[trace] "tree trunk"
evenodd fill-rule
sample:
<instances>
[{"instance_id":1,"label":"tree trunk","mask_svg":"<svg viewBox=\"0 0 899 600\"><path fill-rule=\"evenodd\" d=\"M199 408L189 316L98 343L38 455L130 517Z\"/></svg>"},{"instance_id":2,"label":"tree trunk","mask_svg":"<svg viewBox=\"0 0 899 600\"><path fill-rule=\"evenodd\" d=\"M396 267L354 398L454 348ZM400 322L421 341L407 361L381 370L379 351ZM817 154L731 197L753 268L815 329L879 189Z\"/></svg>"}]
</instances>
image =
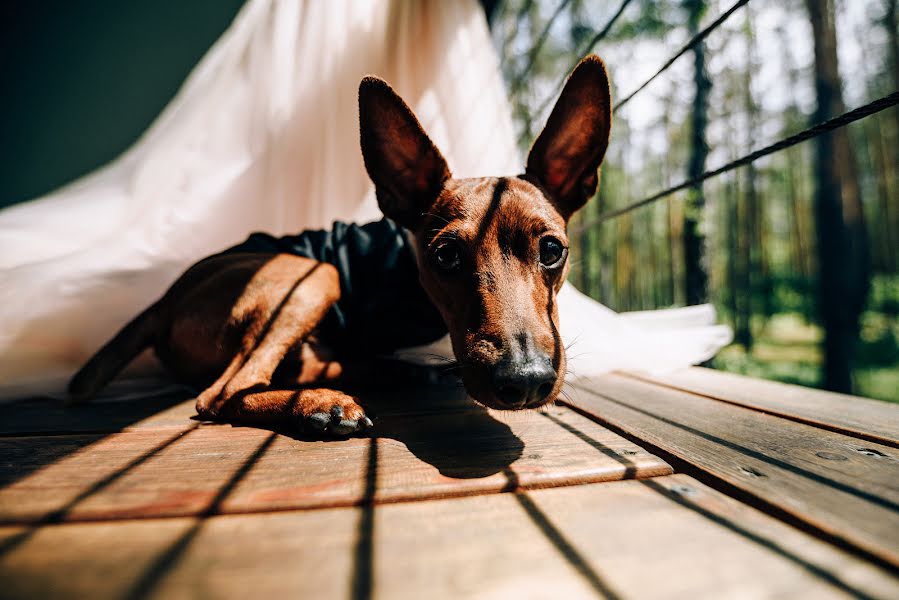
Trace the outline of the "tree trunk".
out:
<instances>
[{"instance_id":1,"label":"tree trunk","mask_svg":"<svg viewBox=\"0 0 899 600\"><path fill-rule=\"evenodd\" d=\"M757 287L756 283L761 275L759 261L760 252L759 219L759 204L757 186L757 174L754 164L750 163L744 168L745 180L745 188L742 214L739 218L740 236L739 247L739 277L738 288L739 300L736 304L738 314L735 319L735 341L743 346L746 352L751 352L753 344L752 321L754 310ZM743 74L743 107L747 116L746 133L746 148L751 150L755 143L757 108L752 95L752 72L754 68L754 41L752 33L751 15L748 6L743 9L746 16L744 27L748 52L745 70Z\"/></svg>"},{"instance_id":2,"label":"tree trunk","mask_svg":"<svg viewBox=\"0 0 899 600\"><path fill-rule=\"evenodd\" d=\"M899 0L886 0L886 12L883 23L888 37L888 47L890 67L893 90L899 90ZM884 162L888 169L883 170L880 174L885 182L890 181L894 195L899 187L899 178L896 167L899 155L897 148L899 144L899 106L891 108L894 123L893 142L883 149ZM899 211L893 209L893 216L888 222L888 226L894 231L899 231ZM894 266L899 259L896 254L899 250L894 246L892 259Z\"/></svg>"},{"instance_id":3,"label":"tree trunk","mask_svg":"<svg viewBox=\"0 0 899 600\"><path fill-rule=\"evenodd\" d=\"M889 136L893 121L890 114L879 114L863 120L855 129L857 135L854 139L859 172L869 175L874 183L872 190L874 200L869 199L869 211L867 224L870 248L870 266L872 273L895 273L894 257L896 252L892 234L890 180L886 146L883 141L884 133ZM856 27L855 34L855 42L859 49L859 61L860 73L866 82L868 96L874 98L880 95L880 87L877 83L879 67L877 60L872 59L873 54L870 50L868 31ZM884 18L889 21L889 11ZM887 57L887 65L892 61Z\"/></svg>"},{"instance_id":4,"label":"tree trunk","mask_svg":"<svg viewBox=\"0 0 899 600\"><path fill-rule=\"evenodd\" d=\"M602 245L599 236L601 225L593 225L581 235L582 249L580 258L583 283L582 291L586 294L605 303L609 301L608 296L602 288L599 275L605 263ZM609 188L608 177L601 177L599 192L594 200L585 207L582 221L588 221L599 215L604 209Z\"/></svg>"},{"instance_id":5,"label":"tree trunk","mask_svg":"<svg viewBox=\"0 0 899 600\"><path fill-rule=\"evenodd\" d=\"M886 13L884 19L884 24L888 37L888 44L890 56L890 69L892 74L893 86L894 90L899 89L899 0L886 0ZM899 107L895 107L891 109L894 116L896 128L896 135L899 136Z\"/></svg>"},{"instance_id":6,"label":"tree trunk","mask_svg":"<svg viewBox=\"0 0 899 600\"><path fill-rule=\"evenodd\" d=\"M733 257L736 267L735 290L734 341L742 346L747 353L752 352L753 338L751 328L752 304L752 244L754 228L752 224L754 195L755 191L753 186L754 176L747 174L743 194L736 196L737 203L735 207L736 225L735 235L737 252Z\"/></svg>"},{"instance_id":7,"label":"tree trunk","mask_svg":"<svg viewBox=\"0 0 899 600\"><path fill-rule=\"evenodd\" d=\"M786 163L788 190L790 200L787 212L791 220L795 259L793 274L793 289L802 297L801 306L802 316L806 323L815 323L815 301L809 292L814 269L812 262L813 249L811 228L809 224L812 203L808 193L808 178L805 166L812 161L806 155L807 148L802 145L784 150ZM781 44L780 52L786 69L789 89L797 89L800 84L800 71L797 67L791 50L792 42L788 29L780 29L779 37ZM795 98L791 98L787 108L787 116L782 136L786 137L799 128L798 121L801 113Z\"/></svg>"},{"instance_id":8,"label":"tree trunk","mask_svg":"<svg viewBox=\"0 0 899 600\"><path fill-rule=\"evenodd\" d=\"M688 305L704 303L708 297L708 277L704 254L705 244L705 236L701 228L705 202L701 183L689 190L685 207L683 239L685 270L686 301ZM699 43L694 48L694 95L691 119L691 146L688 170L688 177L692 179L702 174L704 170L709 149L706 140L706 131L708 119L708 98L712 84L706 72L704 43ZM688 11L689 32L691 36L698 34L700 21L705 9L705 0L685 0L684 4Z\"/></svg>"},{"instance_id":9,"label":"tree trunk","mask_svg":"<svg viewBox=\"0 0 899 600\"><path fill-rule=\"evenodd\" d=\"M733 177L727 184L727 206L725 212L727 216L725 232L727 242L726 253L728 258L726 262L727 274L727 287L729 291L727 298L731 321L734 327L735 332L738 331L738 322L740 306L740 283L739 279L740 267L738 259L739 220L738 216L740 191L737 178ZM739 336L735 334L735 342L742 343Z\"/></svg>"},{"instance_id":10,"label":"tree trunk","mask_svg":"<svg viewBox=\"0 0 899 600\"><path fill-rule=\"evenodd\" d=\"M893 237L899 229L899 211L893 201L896 196L899 183L895 175L895 166L897 162L896 147L899 143L899 123L893 133L897 144L890 145L883 130L877 126L878 122L874 121L872 129L878 146L873 150L877 162L874 166L882 217L881 227L884 234L885 268L887 272L895 274L899 268L899 243ZM898 107L895 112L899 114Z\"/></svg>"},{"instance_id":11,"label":"tree trunk","mask_svg":"<svg viewBox=\"0 0 899 600\"><path fill-rule=\"evenodd\" d=\"M786 176L787 192L789 201L786 213L789 221L789 235L791 243L792 269L793 277L806 281L810 278L809 270L805 256L806 252L800 218L802 205L800 187L801 173L799 165L801 158L796 159L796 153L788 150L785 154L787 171Z\"/></svg>"},{"instance_id":12,"label":"tree trunk","mask_svg":"<svg viewBox=\"0 0 899 600\"><path fill-rule=\"evenodd\" d=\"M642 311L648 308L659 308L659 295L658 276L661 272L656 244L656 237L654 234L654 225L656 212L654 206L645 214L644 227L643 243L647 245L647 261L650 268L644 268L638 269L643 275Z\"/></svg>"},{"instance_id":13,"label":"tree trunk","mask_svg":"<svg viewBox=\"0 0 899 600\"><path fill-rule=\"evenodd\" d=\"M751 285L750 312L755 315L757 305L766 324L775 311L774 300L774 289L771 266L770 251L766 235L767 230L763 198L763 192L759 189L756 169L753 162L747 165L747 177L751 180L746 190L749 195L753 226L751 250ZM748 4L745 8L745 32L747 43L747 67L745 75L745 99L748 124L747 131L747 150L752 150L756 142L760 118L761 108L754 98L752 90L753 74L761 67L758 59L752 8Z\"/></svg>"},{"instance_id":14,"label":"tree trunk","mask_svg":"<svg viewBox=\"0 0 899 600\"><path fill-rule=\"evenodd\" d=\"M674 305L676 301L676 291L677 279L675 263L677 251L677 247L674 234L674 226L672 205L675 200L670 194L665 200L665 229L664 252L667 258L666 294L662 305ZM672 128L672 121L671 114L676 91L672 85L668 94L666 94L664 102L663 129L667 140L673 139L675 134ZM667 152L662 160L663 170L663 178L662 187L667 189L672 183L672 152Z\"/></svg>"},{"instance_id":15,"label":"tree trunk","mask_svg":"<svg viewBox=\"0 0 899 600\"><path fill-rule=\"evenodd\" d=\"M824 385L827 389L848 393L852 390L852 359L859 332L859 318L867 297L869 282L867 243L859 188L848 137L845 128L816 138L815 175L816 182L815 207L819 278L819 309L824 330L825 370ZM814 117L816 122L821 122L845 111L838 68L833 0L805 0L814 36L817 107Z\"/></svg>"}]
</instances>

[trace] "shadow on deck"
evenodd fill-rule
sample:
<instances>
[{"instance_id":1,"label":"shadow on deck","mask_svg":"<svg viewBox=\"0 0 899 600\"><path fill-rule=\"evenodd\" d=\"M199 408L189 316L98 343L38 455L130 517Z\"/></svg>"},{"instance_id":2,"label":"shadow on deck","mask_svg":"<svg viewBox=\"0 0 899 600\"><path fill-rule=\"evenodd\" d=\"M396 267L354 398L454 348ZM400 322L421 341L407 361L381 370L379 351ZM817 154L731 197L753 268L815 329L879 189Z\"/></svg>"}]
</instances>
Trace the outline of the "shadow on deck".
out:
<instances>
[{"instance_id":1,"label":"shadow on deck","mask_svg":"<svg viewBox=\"0 0 899 600\"><path fill-rule=\"evenodd\" d=\"M67 408L48 400L33 399L0 406L0 569L5 597L168 597L172 594L242 596L247 593L331 597L505 596L519 594L588 597L722 596L726 594L885 597L897 595L899 474L899 411L890 405L693 369L663 379L619 373L575 385L570 402L538 412L492 412L469 402L456 387L431 386L375 391L362 396L378 406L373 437L333 441L306 439L272 431L195 421L190 392L173 390L147 398L111 396L91 405Z\"/></svg>"}]
</instances>

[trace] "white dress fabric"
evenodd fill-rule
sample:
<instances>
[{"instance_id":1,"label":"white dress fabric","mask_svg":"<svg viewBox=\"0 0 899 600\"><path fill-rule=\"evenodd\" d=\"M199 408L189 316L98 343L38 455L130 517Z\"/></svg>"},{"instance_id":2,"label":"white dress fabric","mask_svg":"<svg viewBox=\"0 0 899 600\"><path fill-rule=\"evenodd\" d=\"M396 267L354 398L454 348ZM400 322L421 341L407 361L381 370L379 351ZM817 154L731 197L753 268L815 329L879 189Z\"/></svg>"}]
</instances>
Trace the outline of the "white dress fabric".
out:
<instances>
[{"instance_id":1,"label":"white dress fabric","mask_svg":"<svg viewBox=\"0 0 899 600\"><path fill-rule=\"evenodd\" d=\"M334 0L313 3L296 0L249 0L222 37L196 67L172 102L131 149L102 169L44 197L0 211L0 397L61 392L68 377L122 325L157 298L191 262L242 240L253 230L279 235L328 226L335 220L364 222L381 217L359 152L357 84L367 73L382 76L406 99L448 161L455 176L513 175L522 171L499 65L481 8L476 1ZM618 315L566 285L559 297L562 337L571 347L573 376L593 376L620 367L659 371L704 361L730 340L729 329L713 325L714 313L709 306ZM426 351L451 352L444 342ZM403 352L404 358L421 359L422 352Z\"/></svg>"}]
</instances>

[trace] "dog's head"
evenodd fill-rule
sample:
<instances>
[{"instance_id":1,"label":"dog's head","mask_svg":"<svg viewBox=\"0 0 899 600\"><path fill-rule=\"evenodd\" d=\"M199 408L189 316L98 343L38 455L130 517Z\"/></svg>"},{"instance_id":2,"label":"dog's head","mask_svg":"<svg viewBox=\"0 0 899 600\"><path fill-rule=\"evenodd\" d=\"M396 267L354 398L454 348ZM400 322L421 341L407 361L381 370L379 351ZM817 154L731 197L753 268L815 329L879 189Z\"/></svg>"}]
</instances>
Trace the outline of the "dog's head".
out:
<instances>
[{"instance_id":1,"label":"dog's head","mask_svg":"<svg viewBox=\"0 0 899 600\"><path fill-rule=\"evenodd\" d=\"M420 263L420 282L446 322L465 387L476 400L491 407L507 409L534 408L556 398L561 389L566 367L565 350L558 331L558 314L555 298L569 270L566 228L569 218L594 194L598 183L598 170L608 144L611 114L609 84L602 61L594 55L583 59L568 79L544 129L531 148L523 176L453 179L446 162L407 105L382 79L365 78L360 85L361 145L366 168L376 187L379 205L384 214L412 232Z\"/></svg>"}]
</instances>

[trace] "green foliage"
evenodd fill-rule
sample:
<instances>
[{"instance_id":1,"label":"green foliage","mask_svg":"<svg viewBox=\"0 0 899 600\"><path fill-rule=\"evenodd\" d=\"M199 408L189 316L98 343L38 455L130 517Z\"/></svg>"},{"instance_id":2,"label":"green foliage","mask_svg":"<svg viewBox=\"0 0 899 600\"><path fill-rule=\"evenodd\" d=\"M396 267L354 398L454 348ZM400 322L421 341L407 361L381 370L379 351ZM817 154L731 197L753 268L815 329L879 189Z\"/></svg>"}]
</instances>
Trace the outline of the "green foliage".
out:
<instances>
[{"instance_id":1,"label":"green foliage","mask_svg":"<svg viewBox=\"0 0 899 600\"><path fill-rule=\"evenodd\" d=\"M642 37L662 37L672 29L682 24L682 13L667 2L658 2L654 0L641 0L637 3L639 7L637 14L621 22L616 27L607 38L610 42L621 41L628 41Z\"/></svg>"},{"instance_id":2,"label":"green foliage","mask_svg":"<svg viewBox=\"0 0 899 600\"><path fill-rule=\"evenodd\" d=\"M819 347L822 336L821 328L807 323L801 314L780 313L765 323L756 322L761 331L751 352L735 344L725 349L713 359L712 366L731 372L812 387L820 387L821 355ZM883 314L869 311L864 314L863 332L854 375L858 395L899 403L899 369L895 368L899 360L899 327L895 321L885 318Z\"/></svg>"},{"instance_id":3,"label":"green foliage","mask_svg":"<svg viewBox=\"0 0 899 600\"><path fill-rule=\"evenodd\" d=\"M822 332L819 323L820 294L815 232L813 146L808 142L780 152L757 163L704 182L705 209L696 214L684 192L592 228L572 239L572 282L589 295L618 311L651 309L685 304L683 226L685 218L696 217L705 232L710 294L723 322L746 325L746 347L734 343L714 359L714 366L731 371L809 386L822 385ZM811 40L799 40L796 33L809 30L803 3L756 0L707 39L707 62L712 82L708 168L712 168L808 127L814 108ZM860 336L854 348L854 381L857 394L899 402L899 117L899 111L887 111L849 127L851 153L857 164L873 268L870 294L860 321ZM574 219L573 226L685 180L690 148L690 104L694 79L687 56L640 94L646 104L633 103L617 114L597 197ZM634 0L597 49L609 66L616 98L638 86L630 66L646 48L654 48L652 64L642 68L649 74L686 39L687 3ZM535 114L575 58L574 52L603 26L619 4L574 0L554 25L532 72L519 82L512 99L515 118L522 130L538 129L544 114ZM864 0L866 21L850 40L869 58L848 73L847 88L869 100L897 87L888 68L888 35L868 35L881 30L882 8L877 0ZM537 21L515 27L515 44L502 44L504 68L514 82L521 59L510 48L529 48L527 36L541 32L558 2L536 2L527 16ZM732 2L708 0L701 28ZM513 17L524 0L508 1ZM760 22L776 24L770 30L755 29ZM850 108L860 102L848 95ZM771 68L780 76L772 84Z\"/></svg>"},{"instance_id":4,"label":"green foliage","mask_svg":"<svg viewBox=\"0 0 899 600\"><path fill-rule=\"evenodd\" d=\"M892 320L894 327L897 323L896 319L899 315L899 275L891 276L877 276L872 279L871 288L868 304L869 310L874 313L881 313L887 318Z\"/></svg>"}]
</instances>

